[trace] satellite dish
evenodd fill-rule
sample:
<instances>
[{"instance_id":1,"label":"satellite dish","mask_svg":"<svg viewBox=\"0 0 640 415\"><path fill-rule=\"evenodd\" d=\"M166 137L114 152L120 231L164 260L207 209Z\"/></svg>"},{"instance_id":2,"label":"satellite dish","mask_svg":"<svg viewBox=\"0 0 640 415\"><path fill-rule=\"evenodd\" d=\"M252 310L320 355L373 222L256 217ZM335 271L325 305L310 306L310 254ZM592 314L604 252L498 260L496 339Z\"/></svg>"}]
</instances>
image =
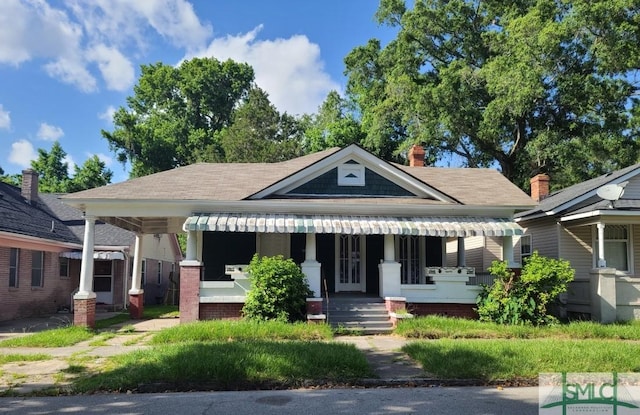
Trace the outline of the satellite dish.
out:
<instances>
[{"instance_id":1,"label":"satellite dish","mask_svg":"<svg viewBox=\"0 0 640 415\"><path fill-rule=\"evenodd\" d=\"M623 195L624 191L624 185L616 184L609 184L598 188L596 192L599 197L606 200L614 201L619 199Z\"/></svg>"}]
</instances>

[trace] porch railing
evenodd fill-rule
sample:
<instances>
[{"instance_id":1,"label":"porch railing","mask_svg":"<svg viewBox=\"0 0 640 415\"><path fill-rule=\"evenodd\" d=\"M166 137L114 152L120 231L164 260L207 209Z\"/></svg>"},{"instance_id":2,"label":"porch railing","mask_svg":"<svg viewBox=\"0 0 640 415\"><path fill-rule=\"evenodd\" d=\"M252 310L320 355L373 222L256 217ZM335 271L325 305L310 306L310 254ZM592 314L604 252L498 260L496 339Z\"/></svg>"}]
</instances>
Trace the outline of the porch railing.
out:
<instances>
[{"instance_id":1,"label":"porch railing","mask_svg":"<svg viewBox=\"0 0 640 415\"><path fill-rule=\"evenodd\" d=\"M246 295L250 288L250 281L246 272L248 265L240 264L235 265L225 265L225 274L230 276L230 280L220 281L200 281L200 303L244 303L246 299Z\"/></svg>"},{"instance_id":2,"label":"porch railing","mask_svg":"<svg viewBox=\"0 0 640 415\"><path fill-rule=\"evenodd\" d=\"M406 298L408 302L454 303L467 304L474 304L481 287L469 283L476 281L475 267L429 267L425 269L425 274L429 283L425 284L402 284L401 287L402 296Z\"/></svg>"}]
</instances>

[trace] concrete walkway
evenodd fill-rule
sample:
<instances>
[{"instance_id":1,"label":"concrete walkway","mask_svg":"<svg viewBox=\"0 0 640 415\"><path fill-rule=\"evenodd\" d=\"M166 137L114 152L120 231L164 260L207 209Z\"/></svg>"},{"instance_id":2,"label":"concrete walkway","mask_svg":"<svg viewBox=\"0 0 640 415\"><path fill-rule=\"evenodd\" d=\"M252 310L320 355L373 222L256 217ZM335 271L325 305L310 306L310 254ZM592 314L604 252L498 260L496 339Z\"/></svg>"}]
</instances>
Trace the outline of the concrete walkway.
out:
<instances>
[{"instance_id":1,"label":"concrete walkway","mask_svg":"<svg viewBox=\"0 0 640 415\"><path fill-rule=\"evenodd\" d=\"M134 328L97 344L95 338L69 347L51 348L0 348L0 354L46 354L53 357L44 361L7 363L0 367L0 393L10 389L20 394L26 394L49 387L60 386L70 382L71 376L60 375L72 365L75 359L89 359L96 365L101 363L104 358L149 347L145 344L149 334L179 324L179 318L166 318L168 319L132 320L109 327L110 332L125 327ZM334 341L352 344L364 353L376 376L375 379L364 380L364 384L376 386L403 384L411 384L425 379L425 374L421 367L399 350L407 342L405 338L389 335L376 335L374 336L337 336ZM70 321L57 315L47 318L17 320L11 323L5 322L0 324L0 340L12 337L25 335L37 331L71 325ZM96 319L107 318L118 313L99 313Z\"/></svg>"}]
</instances>

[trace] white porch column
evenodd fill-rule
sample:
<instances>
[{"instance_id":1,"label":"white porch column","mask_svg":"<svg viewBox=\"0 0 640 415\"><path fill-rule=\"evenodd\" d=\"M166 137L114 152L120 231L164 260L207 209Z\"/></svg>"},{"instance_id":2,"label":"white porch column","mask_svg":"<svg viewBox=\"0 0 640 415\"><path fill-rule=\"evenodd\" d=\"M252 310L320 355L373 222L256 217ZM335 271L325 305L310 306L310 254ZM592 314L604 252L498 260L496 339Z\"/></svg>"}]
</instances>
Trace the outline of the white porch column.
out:
<instances>
[{"instance_id":1,"label":"white porch column","mask_svg":"<svg viewBox=\"0 0 640 415\"><path fill-rule=\"evenodd\" d=\"M301 269L307 280L308 285L313 292L314 297L321 297L321 264L316 259L316 235L313 233L306 233L305 260L301 265Z\"/></svg>"},{"instance_id":2,"label":"white porch column","mask_svg":"<svg viewBox=\"0 0 640 415\"><path fill-rule=\"evenodd\" d=\"M134 259L132 275L132 285L129 294L132 295L142 294L144 291L141 287L141 282L142 260L143 237L140 233L136 233L135 238Z\"/></svg>"},{"instance_id":3,"label":"white porch column","mask_svg":"<svg viewBox=\"0 0 640 415\"><path fill-rule=\"evenodd\" d=\"M463 237L458 237L457 240L457 267L466 267L465 245L465 238Z\"/></svg>"},{"instance_id":4,"label":"white porch column","mask_svg":"<svg viewBox=\"0 0 640 415\"><path fill-rule=\"evenodd\" d=\"M394 235L384 235L384 261L387 262L391 262L395 261L395 246Z\"/></svg>"},{"instance_id":5,"label":"white porch column","mask_svg":"<svg viewBox=\"0 0 640 415\"><path fill-rule=\"evenodd\" d=\"M598 255L597 268L604 268L607 266L605 257L604 248L604 237L605 223L597 223L598 239Z\"/></svg>"},{"instance_id":6,"label":"white porch column","mask_svg":"<svg viewBox=\"0 0 640 415\"><path fill-rule=\"evenodd\" d=\"M382 298L391 297L401 297L401 264L395 261L395 244L394 235L384 235L384 261L379 264L379 280L380 295Z\"/></svg>"},{"instance_id":7,"label":"white porch column","mask_svg":"<svg viewBox=\"0 0 640 415\"><path fill-rule=\"evenodd\" d=\"M504 235L502 242L502 247L503 261L507 261L507 266L513 268L518 266L514 260L514 256L513 237L510 235Z\"/></svg>"},{"instance_id":8,"label":"white porch column","mask_svg":"<svg viewBox=\"0 0 640 415\"><path fill-rule=\"evenodd\" d=\"M189 230L187 234L186 259L184 260L193 261L197 260L197 250L198 246L197 233L198 232Z\"/></svg>"},{"instance_id":9,"label":"white porch column","mask_svg":"<svg viewBox=\"0 0 640 415\"><path fill-rule=\"evenodd\" d=\"M91 216L85 216L85 225L81 266L79 288L78 292L74 295L74 299L82 300L96 298L96 294L92 291L93 286L94 254L95 226L95 217Z\"/></svg>"}]
</instances>

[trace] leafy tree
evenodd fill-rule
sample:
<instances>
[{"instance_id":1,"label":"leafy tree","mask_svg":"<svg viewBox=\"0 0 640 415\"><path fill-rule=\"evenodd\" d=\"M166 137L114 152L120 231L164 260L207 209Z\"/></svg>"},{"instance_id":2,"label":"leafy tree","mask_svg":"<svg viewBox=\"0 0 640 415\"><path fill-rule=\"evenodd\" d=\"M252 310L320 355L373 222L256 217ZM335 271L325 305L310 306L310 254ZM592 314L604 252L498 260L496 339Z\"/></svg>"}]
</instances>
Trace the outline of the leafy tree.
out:
<instances>
[{"instance_id":1,"label":"leafy tree","mask_svg":"<svg viewBox=\"0 0 640 415\"><path fill-rule=\"evenodd\" d=\"M260 257L256 253L249 264L249 275L251 283L251 288L247 295L243 311L245 318L262 321L266 320L293 321L305 319L306 299L311 296L311 292L300 268L290 259L285 259L281 256L269 257Z\"/></svg>"},{"instance_id":2,"label":"leafy tree","mask_svg":"<svg viewBox=\"0 0 640 415\"><path fill-rule=\"evenodd\" d=\"M372 39L366 45L355 48L345 59L348 78L347 92L358 105L362 115L362 125L367 134L365 145L381 155L398 154L414 143L423 143L432 160L454 159L472 167L498 165L505 176L525 189L533 173L545 171L551 174L558 188L635 162L640 152L638 142L640 103L637 99L638 85L634 80L640 69L640 7L635 0L541 0L535 1L414 0L410 9L404 0L381 0L376 16L379 22L398 29L397 37L383 48L378 40Z\"/></svg>"},{"instance_id":3,"label":"leafy tree","mask_svg":"<svg viewBox=\"0 0 640 415\"><path fill-rule=\"evenodd\" d=\"M70 183L70 179L68 173L68 163L64 161L67 154L62 148L58 141L56 141L49 152L41 148L38 149L38 159L31 161L31 166L34 171L38 173L39 177L38 187L40 192L49 193L64 193L68 191Z\"/></svg>"},{"instance_id":4,"label":"leafy tree","mask_svg":"<svg viewBox=\"0 0 640 415\"><path fill-rule=\"evenodd\" d=\"M136 177L200 161L223 161L225 157L217 133L230 124L233 111L250 90L254 79L254 72L250 66L229 60L221 62L213 58L196 58L184 62L177 68L160 63L142 66L140 79L134 87L134 95L127 98L128 108L120 107L114 115L114 132L102 131L103 137L107 139L112 150L116 152L119 162L131 162L132 168L131 176Z\"/></svg>"},{"instance_id":5,"label":"leafy tree","mask_svg":"<svg viewBox=\"0 0 640 415\"><path fill-rule=\"evenodd\" d=\"M74 192L89 189L106 185L110 183L113 175L112 171L106 168L106 164L99 159L96 154L85 161L81 167L75 166L75 173L69 184L67 191L70 192Z\"/></svg>"},{"instance_id":6,"label":"leafy tree","mask_svg":"<svg viewBox=\"0 0 640 415\"><path fill-rule=\"evenodd\" d=\"M311 153L333 147L344 147L354 143L362 144L366 136L359 122L355 116L348 102L344 99L335 91L331 91L319 109L317 115L311 116L308 127L305 132L305 146L307 151Z\"/></svg>"},{"instance_id":7,"label":"leafy tree","mask_svg":"<svg viewBox=\"0 0 640 415\"><path fill-rule=\"evenodd\" d=\"M303 132L302 124L293 117L285 113L281 115L270 102L266 93L262 89L255 87L250 90L246 99L233 114L231 125L223 129L219 134L221 146L225 155L225 162L274 162L287 160L302 154L301 139Z\"/></svg>"},{"instance_id":8,"label":"leafy tree","mask_svg":"<svg viewBox=\"0 0 640 415\"><path fill-rule=\"evenodd\" d=\"M490 273L496 277L493 285L484 287L478 298L478 313L481 321L491 321L502 324L531 324L538 325L551 323L557 320L549 314L547 308L557 297L561 293L565 292L569 283L573 280L575 272L568 261L551 259L538 255L537 251L526 260L520 276L516 276L509 268L506 261L494 261L489 269Z\"/></svg>"},{"instance_id":9,"label":"leafy tree","mask_svg":"<svg viewBox=\"0 0 640 415\"><path fill-rule=\"evenodd\" d=\"M62 148L60 144L56 141L49 152L41 148L38 151L38 159L31 161L31 167L39 176L38 187L40 192L47 193L62 193L75 192L105 185L110 183L113 173L106 167L105 163L96 156L87 159L81 167L75 166L75 173L73 177L69 177L68 163L64 161L67 154ZM21 185L21 175L16 175L12 181L16 185Z\"/></svg>"}]
</instances>

